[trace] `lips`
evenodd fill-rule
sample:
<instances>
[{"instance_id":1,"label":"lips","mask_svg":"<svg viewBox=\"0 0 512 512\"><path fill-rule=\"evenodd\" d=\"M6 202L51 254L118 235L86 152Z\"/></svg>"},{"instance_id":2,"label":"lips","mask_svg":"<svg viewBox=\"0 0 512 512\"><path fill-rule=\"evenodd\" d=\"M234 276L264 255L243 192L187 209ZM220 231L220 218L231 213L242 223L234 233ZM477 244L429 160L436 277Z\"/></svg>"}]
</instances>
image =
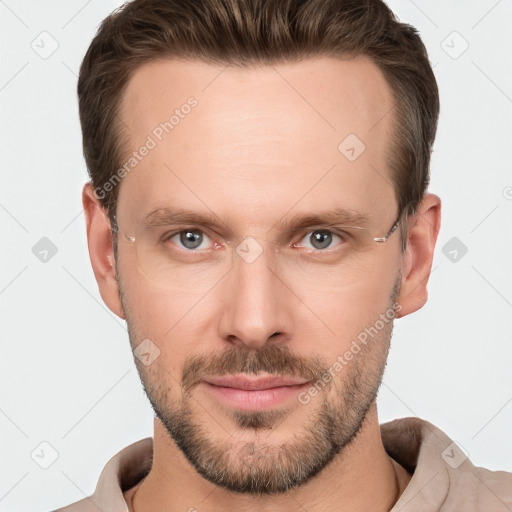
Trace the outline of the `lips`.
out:
<instances>
[{"instance_id":1,"label":"lips","mask_svg":"<svg viewBox=\"0 0 512 512\"><path fill-rule=\"evenodd\" d=\"M211 377L204 379L206 383L221 387L232 388L250 391L255 391L276 388L302 385L309 381L299 378L279 376L273 376L254 378L249 378L245 376L224 376L222 377Z\"/></svg>"}]
</instances>

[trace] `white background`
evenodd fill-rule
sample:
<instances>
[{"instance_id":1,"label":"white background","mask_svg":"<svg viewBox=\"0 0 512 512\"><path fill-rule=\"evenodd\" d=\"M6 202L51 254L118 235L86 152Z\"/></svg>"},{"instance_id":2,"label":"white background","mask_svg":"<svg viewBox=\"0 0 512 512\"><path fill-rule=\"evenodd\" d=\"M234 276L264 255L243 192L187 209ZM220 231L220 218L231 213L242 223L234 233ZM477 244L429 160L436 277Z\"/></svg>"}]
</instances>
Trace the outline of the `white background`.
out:
<instances>
[{"instance_id":1,"label":"white background","mask_svg":"<svg viewBox=\"0 0 512 512\"><path fill-rule=\"evenodd\" d=\"M76 96L76 83L80 62L101 20L120 3L104 0L72 1L0 0L0 133L1 157L0 216L1 247L0 284L1 343L0 374L0 511L48 511L91 495L105 462L121 448L152 433L152 411L144 395L133 360L124 323L108 311L100 299L88 257L80 193L87 176L83 159ZM403 416L418 416L432 422L463 446L476 466L512 471L512 235L512 153L512 0L495 0L438 2L433 0L393 0L388 3L400 19L417 27L427 47L440 89L441 115L432 163L431 190L443 199L443 218L429 287L430 298L423 310L397 321L389 361L379 399L380 422ZM59 454L49 469L42 469L30 456L46 440ZM59 251L44 264L31 251L42 237L48 237ZM455 236L469 249L455 264L443 252L444 245ZM58 42L58 49L44 60L32 48L43 39L47 51ZM470 47L459 56L466 40Z\"/></svg>"}]
</instances>

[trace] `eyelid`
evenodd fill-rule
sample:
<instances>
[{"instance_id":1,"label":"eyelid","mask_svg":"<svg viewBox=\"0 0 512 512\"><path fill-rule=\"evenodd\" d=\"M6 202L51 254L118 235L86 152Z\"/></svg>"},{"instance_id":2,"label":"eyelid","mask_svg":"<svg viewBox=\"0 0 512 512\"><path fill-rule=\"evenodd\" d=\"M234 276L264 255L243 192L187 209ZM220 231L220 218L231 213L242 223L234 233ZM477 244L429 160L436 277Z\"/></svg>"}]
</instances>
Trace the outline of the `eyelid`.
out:
<instances>
[{"instance_id":1,"label":"eyelid","mask_svg":"<svg viewBox=\"0 0 512 512\"><path fill-rule=\"evenodd\" d=\"M337 229L333 226L328 227L310 227L304 229L304 234L299 241L303 240L305 238L312 233L318 231L326 231L336 236L342 240L346 243L346 238L340 231L342 230ZM305 248L309 251L317 252L322 253L327 253L336 249L336 247L332 247L334 248L329 248L322 250L311 248ZM350 237L350 234L346 232L346 236Z\"/></svg>"},{"instance_id":2,"label":"eyelid","mask_svg":"<svg viewBox=\"0 0 512 512\"><path fill-rule=\"evenodd\" d=\"M167 232L161 236L161 242L164 243L169 241L178 235L184 232L189 232L198 231L202 233L212 240L214 244L216 243L209 234L202 228L195 226L188 226L184 227L178 227ZM199 253L204 252L209 249L189 249L177 247L177 250L184 252L191 253Z\"/></svg>"}]
</instances>

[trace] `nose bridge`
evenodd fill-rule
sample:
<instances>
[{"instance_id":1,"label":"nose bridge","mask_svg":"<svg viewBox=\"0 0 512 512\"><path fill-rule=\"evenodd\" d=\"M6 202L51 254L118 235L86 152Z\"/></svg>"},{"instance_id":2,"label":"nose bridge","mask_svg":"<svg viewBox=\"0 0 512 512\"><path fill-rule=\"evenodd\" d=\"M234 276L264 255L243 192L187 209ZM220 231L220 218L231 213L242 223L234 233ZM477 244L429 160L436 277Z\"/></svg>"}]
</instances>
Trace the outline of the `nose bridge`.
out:
<instances>
[{"instance_id":1,"label":"nose bridge","mask_svg":"<svg viewBox=\"0 0 512 512\"><path fill-rule=\"evenodd\" d=\"M260 238L247 237L235 248L232 254L233 267L229 281L229 289L224 301L225 307L222 313L221 329L223 338L236 339L238 343L242 343L251 348L259 348L265 344L270 336L278 331L283 333L289 330L289 319L286 309L287 300L285 296L286 290L277 274L278 264L277 244Z\"/></svg>"}]
</instances>

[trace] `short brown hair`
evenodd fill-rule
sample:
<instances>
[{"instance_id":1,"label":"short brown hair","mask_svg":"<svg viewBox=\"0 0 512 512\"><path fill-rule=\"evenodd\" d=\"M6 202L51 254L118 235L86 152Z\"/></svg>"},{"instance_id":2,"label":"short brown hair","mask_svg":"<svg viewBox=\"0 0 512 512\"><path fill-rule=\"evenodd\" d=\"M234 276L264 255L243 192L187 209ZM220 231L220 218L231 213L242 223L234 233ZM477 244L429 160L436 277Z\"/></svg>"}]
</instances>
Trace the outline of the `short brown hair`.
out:
<instances>
[{"instance_id":1,"label":"short brown hair","mask_svg":"<svg viewBox=\"0 0 512 512\"><path fill-rule=\"evenodd\" d=\"M245 66L297 61L303 57L368 55L380 69L391 87L394 101L393 127L395 131L386 159L392 171L399 211L403 213L402 220L415 213L428 187L430 158L439 116L439 97L437 85L424 44L415 28L400 22L382 0L133 0L115 11L102 22L82 62L78 83L78 96L84 155L93 186L100 187L114 176L121 165L125 146L123 124L118 115L123 94L134 71L148 61L168 57L178 57L225 65ZM114 187L100 199L112 218L115 213L119 187ZM401 222L403 251L406 246L407 233L405 222Z\"/></svg>"}]
</instances>

